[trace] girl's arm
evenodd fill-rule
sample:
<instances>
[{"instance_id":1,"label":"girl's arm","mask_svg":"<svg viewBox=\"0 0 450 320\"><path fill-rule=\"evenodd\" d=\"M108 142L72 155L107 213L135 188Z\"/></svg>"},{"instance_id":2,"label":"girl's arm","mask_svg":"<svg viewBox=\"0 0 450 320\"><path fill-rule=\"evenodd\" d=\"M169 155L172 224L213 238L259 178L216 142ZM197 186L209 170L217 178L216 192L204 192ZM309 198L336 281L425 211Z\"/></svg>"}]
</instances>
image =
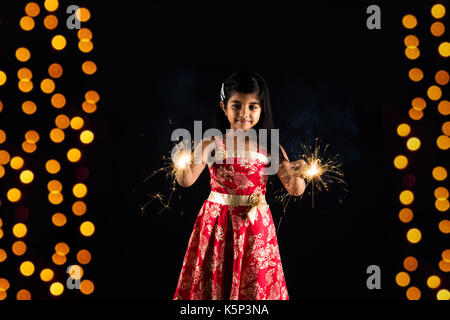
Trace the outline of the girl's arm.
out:
<instances>
[{"instance_id":1,"label":"girl's arm","mask_svg":"<svg viewBox=\"0 0 450 320\"><path fill-rule=\"evenodd\" d=\"M296 196L300 196L305 190L305 181L296 173L294 169L307 163L303 160L299 160L294 162L290 162L284 149L280 145L280 148L284 157L280 164L279 169L277 174L283 185L290 195Z\"/></svg>"},{"instance_id":2,"label":"girl's arm","mask_svg":"<svg viewBox=\"0 0 450 320\"><path fill-rule=\"evenodd\" d=\"M201 163L195 164L197 163L192 163L187 165L185 169L176 172L176 179L179 185L185 188L191 186L195 182L202 172L206 166L209 152L213 145L214 139L209 141L207 140L202 140L202 142L197 144L194 150L194 154L201 152Z\"/></svg>"}]
</instances>

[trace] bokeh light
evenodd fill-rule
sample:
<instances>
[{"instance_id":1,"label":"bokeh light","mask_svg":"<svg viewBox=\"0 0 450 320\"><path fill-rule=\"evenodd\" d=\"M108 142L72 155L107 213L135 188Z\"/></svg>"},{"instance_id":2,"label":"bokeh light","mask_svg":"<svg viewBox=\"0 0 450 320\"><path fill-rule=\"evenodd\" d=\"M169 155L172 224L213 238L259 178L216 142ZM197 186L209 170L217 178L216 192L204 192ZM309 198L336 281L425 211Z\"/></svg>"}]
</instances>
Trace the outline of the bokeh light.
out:
<instances>
[{"instance_id":1,"label":"bokeh light","mask_svg":"<svg viewBox=\"0 0 450 320\"><path fill-rule=\"evenodd\" d=\"M446 234L450 233L450 220L447 220L445 219L441 221L438 226L440 231L445 234Z\"/></svg>"},{"instance_id":2,"label":"bokeh light","mask_svg":"<svg viewBox=\"0 0 450 320\"><path fill-rule=\"evenodd\" d=\"M51 284L50 289L50 293L54 296L60 296L63 292L64 291L64 287L62 283L59 282L55 282Z\"/></svg>"},{"instance_id":3,"label":"bokeh light","mask_svg":"<svg viewBox=\"0 0 450 320\"><path fill-rule=\"evenodd\" d=\"M430 99L435 101L440 99L442 95L442 91L440 87L435 85L433 85L429 87L427 91L427 94Z\"/></svg>"},{"instance_id":4,"label":"bokeh light","mask_svg":"<svg viewBox=\"0 0 450 320\"><path fill-rule=\"evenodd\" d=\"M412 191L408 190L405 190L401 192L399 196L400 202L405 205L407 205L411 204L414 200L414 195Z\"/></svg>"},{"instance_id":5,"label":"bokeh light","mask_svg":"<svg viewBox=\"0 0 450 320\"><path fill-rule=\"evenodd\" d=\"M409 287L406 292L407 299L410 300L419 300L421 297L421 290L416 287Z\"/></svg>"},{"instance_id":6,"label":"bokeh light","mask_svg":"<svg viewBox=\"0 0 450 320\"><path fill-rule=\"evenodd\" d=\"M56 50L63 50L65 47L67 43L67 42L64 36L61 35L57 35L53 37L51 41L52 47Z\"/></svg>"},{"instance_id":7,"label":"bokeh light","mask_svg":"<svg viewBox=\"0 0 450 320\"><path fill-rule=\"evenodd\" d=\"M405 287L410 283L410 277L408 273L402 271L396 274L395 280L398 286Z\"/></svg>"},{"instance_id":8,"label":"bokeh light","mask_svg":"<svg viewBox=\"0 0 450 320\"><path fill-rule=\"evenodd\" d=\"M432 24L430 28L430 32L431 32L433 36L438 37L442 36L442 33L443 35L445 31L445 27L443 23L438 21Z\"/></svg>"},{"instance_id":9,"label":"bokeh light","mask_svg":"<svg viewBox=\"0 0 450 320\"><path fill-rule=\"evenodd\" d=\"M60 164L57 160L53 159L51 159L47 161L45 166L48 173L49 172L51 174L55 174L59 172L61 168L60 165Z\"/></svg>"},{"instance_id":10,"label":"bokeh light","mask_svg":"<svg viewBox=\"0 0 450 320\"><path fill-rule=\"evenodd\" d=\"M50 268L46 268L42 270L40 274L40 277L42 281L47 282L51 281L54 277L54 273L53 270L49 269Z\"/></svg>"},{"instance_id":11,"label":"bokeh light","mask_svg":"<svg viewBox=\"0 0 450 320\"><path fill-rule=\"evenodd\" d=\"M441 4L435 4L431 9L431 13L434 18L438 19L442 18L445 14L446 11L444 6Z\"/></svg>"},{"instance_id":12,"label":"bokeh light","mask_svg":"<svg viewBox=\"0 0 450 320\"><path fill-rule=\"evenodd\" d=\"M21 47L17 49L15 53L16 59L21 62L25 62L29 60L31 56L30 50L24 47Z\"/></svg>"},{"instance_id":13,"label":"bokeh light","mask_svg":"<svg viewBox=\"0 0 450 320\"><path fill-rule=\"evenodd\" d=\"M441 56L446 58L450 56L450 43L448 42L443 42L439 45L438 50L438 51Z\"/></svg>"},{"instance_id":14,"label":"bokeh light","mask_svg":"<svg viewBox=\"0 0 450 320\"><path fill-rule=\"evenodd\" d=\"M435 275L431 275L433 276L428 277L427 282L427 286L432 289L436 289L440 285L441 281L439 277Z\"/></svg>"},{"instance_id":15,"label":"bokeh light","mask_svg":"<svg viewBox=\"0 0 450 320\"><path fill-rule=\"evenodd\" d=\"M401 123L397 128L397 134L402 137L405 137L409 135L411 131L411 129L409 125L405 123Z\"/></svg>"},{"instance_id":16,"label":"bokeh light","mask_svg":"<svg viewBox=\"0 0 450 320\"><path fill-rule=\"evenodd\" d=\"M399 218L401 222L405 223L409 223L413 218L413 211L409 208L402 208L399 212Z\"/></svg>"},{"instance_id":17,"label":"bokeh light","mask_svg":"<svg viewBox=\"0 0 450 320\"><path fill-rule=\"evenodd\" d=\"M432 175L434 179L438 181L442 181L446 179L447 177L447 171L444 167L440 166L436 166L432 171Z\"/></svg>"},{"instance_id":18,"label":"bokeh light","mask_svg":"<svg viewBox=\"0 0 450 320\"><path fill-rule=\"evenodd\" d=\"M399 155L394 158L394 166L398 169L400 170L406 168L408 164L408 159L403 155Z\"/></svg>"},{"instance_id":19,"label":"bokeh light","mask_svg":"<svg viewBox=\"0 0 450 320\"><path fill-rule=\"evenodd\" d=\"M411 151L415 151L419 149L421 145L421 140L416 137L412 137L408 139L406 144L408 149Z\"/></svg>"},{"instance_id":20,"label":"bokeh light","mask_svg":"<svg viewBox=\"0 0 450 320\"><path fill-rule=\"evenodd\" d=\"M435 81L440 85L446 85L449 81L449 75L447 71L443 70L439 70L435 75Z\"/></svg>"},{"instance_id":21,"label":"bokeh light","mask_svg":"<svg viewBox=\"0 0 450 320\"><path fill-rule=\"evenodd\" d=\"M403 264L404 268L408 271L412 272L416 270L418 266L418 262L416 258L411 256L410 256L406 258L405 257Z\"/></svg>"},{"instance_id":22,"label":"bokeh light","mask_svg":"<svg viewBox=\"0 0 450 320\"><path fill-rule=\"evenodd\" d=\"M55 226L60 227L64 226L67 222L67 219L65 215L61 213L54 213L52 217L52 222Z\"/></svg>"},{"instance_id":23,"label":"bokeh light","mask_svg":"<svg viewBox=\"0 0 450 320\"><path fill-rule=\"evenodd\" d=\"M82 235L88 237L92 235L95 231L95 227L93 223L89 221L84 221L80 226L80 231Z\"/></svg>"},{"instance_id":24,"label":"bokeh light","mask_svg":"<svg viewBox=\"0 0 450 320\"><path fill-rule=\"evenodd\" d=\"M450 102L446 100L443 100L439 102L438 106L438 110L440 114L445 115L445 116L450 114Z\"/></svg>"},{"instance_id":25,"label":"bokeh light","mask_svg":"<svg viewBox=\"0 0 450 320\"><path fill-rule=\"evenodd\" d=\"M408 29L412 29L416 27L417 25L417 20L415 16L411 14L408 14L403 17L402 22L403 26Z\"/></svg>"},{"instance_id":26,"label":"bokeh light","mask_svg":"<svg viewBox=\"0 0 450 320\"><path fill-rule=\"evenodd\" d=\"M415 244L419 242L421 240L422 236L422 234L420 230L416 228L411 228L407 233L407 240L411 243Z\"/></svg>"},{"instance_id":27,"label":"bokeh light","mask_svg":"<svg viewBox=\"0 0 450 320\"><path fill-rule=\"evenodd\" d=\"M35 269L34 264L30 261L24 261L20 266L20 272L25 276L30 276L34 273Z\"/></svg>"}]
</instances>

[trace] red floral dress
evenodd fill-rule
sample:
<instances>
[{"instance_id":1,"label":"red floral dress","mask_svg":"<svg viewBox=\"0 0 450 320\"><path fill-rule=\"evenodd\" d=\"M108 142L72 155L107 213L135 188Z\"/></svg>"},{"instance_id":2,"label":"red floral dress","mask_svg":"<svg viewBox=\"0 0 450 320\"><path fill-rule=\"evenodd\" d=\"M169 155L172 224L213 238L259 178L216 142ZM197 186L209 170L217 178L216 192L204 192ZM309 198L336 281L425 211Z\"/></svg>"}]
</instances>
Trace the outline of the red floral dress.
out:
<instances>
[{"instance_id":1,"label":"red floral dress","mask_svg":"<svg viewBox=\"0 0 450 320\"><path fill-rule=\"evenodd\" d=\"M276 232L270 209L264 210L257 210L257 216L253 225L247 217L248 206L238 206L226 205L206 200L200 210L195 223L188 245L175 294L173 300L289 300L282 266ZM237 195L250 195L256 192L264 195L266 191L267 175L263 174L268 158L261 152L248 152L244 155L232 154L225 150L225 145L220 138L216 137L216 155L220 154L234 158L233 164L227 164L225 160L220 164L215 162L209 166L211 190L224 194Z\"/></svg>"}]
</instances>

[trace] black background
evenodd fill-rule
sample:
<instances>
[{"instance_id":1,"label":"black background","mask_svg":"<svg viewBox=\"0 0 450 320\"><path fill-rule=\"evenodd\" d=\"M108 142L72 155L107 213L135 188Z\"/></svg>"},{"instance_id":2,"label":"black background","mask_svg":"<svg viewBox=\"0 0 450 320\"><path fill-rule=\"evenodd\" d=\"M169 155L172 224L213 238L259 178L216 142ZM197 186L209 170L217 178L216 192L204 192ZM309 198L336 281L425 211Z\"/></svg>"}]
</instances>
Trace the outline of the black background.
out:
<instances>
[{"instance_id":1,"label":"black background","mask_svg":"<svg viewBox=\"0 0 450 320\"><path fill-rule=\"evenodd\" d=\"M97 288L91 299L172 299L189 239L198 211L209 192L209 174L205 171L190 189L177 188L169 209L158 215L160 208L155 201L142 213L138 208L155 192L170 194L170 183L162 174L141 183L151 173L163 165L162 157L171 151L170 135L175 128L193 129L193 120L203 120L203 129L207 129L218 106L220 84L229 74L240 69L251 69L261 74L269 84L276 127L280 129L281 143L293 160L298 156L299 143L312 144L314 137L321 137L324 144L330 144L330 154L340 154L348 192L336 185L329 192L316 195L314 210L309 195L290 203L280 227L278 239L290 299L404 299L404 289L396 286L394 279L409 249L404 237L405 228L397 219L401 178L392 166L392 159L400 150L404 151L404 142L394 134L396 125L406 120L411 93L418 89L408 80L407 71L415 64L405 58L403 39L408 33L401 25L403 14L412 13L431 21L428 13L432 3L424 0L421 5L408 2L343 2L329 1L317 3L237 3L229 2L204 4L152 2L144 7L137 3L104 3L80 1L78 5L90 8L93 17L86 24L94 33L94 51L86 55L77 50L75 33L59 25L58 30L72 40L63 52L56 52L48 46L40 46L51 32L37 29L27 34L17 28L25 3L1 4L1 68L10 75L7 85L0 89L4 104L19 105L20 97L13 80L18 64L13 57L18 43L27 43L35 53L30 63L35 74L45 74L47 65L55 59L61 61L67 75L62 89L73 102L73 114L83 114L78 105L87 89L97 89L101 96L98 112L88 116L87 125L97 135L93 145L85 147L86 154L81 163L90 169L87 216L96 223L96 234L90 239L84 239L75 232L59 233L45 229L53 227L43 217L29 216L36 232L29 235L30 248L35 243L34 257L43 265L51 263L48 253L56 240L67 238L73 244L92 248L93 262L86 269ZM369 30L366 26L366 7L375 3L381 7L381 30ZM382 290L368 290L366 285L368 265L381 266ZM98 64L99 70L91 79L79 75L78 66L87 55ZM20 280L45 299L49 298L37 275L35 280ZM3 127L24 118L20 113L7 112L6 106L0 120ZM436 56L424 50L422 66L432 68L442 62ZM36 161L44 159L46 154L59 154L51 144L42 142ZM426 136L435 123L431 116L424 118L418 130ZM44 132L55 115L43 112L38 125ZM282 215L281 206L270 199L275 224ZM274 191L282 186L274 176L268 190ZM22 138L22 130L10 125L19 142ZM429 253L430 243L419 248L419 254ZM37 93L35 99L43 103L49 98ZM4 271L15 277L15 266L10 266ZM66 170L65 180L73 179L73 173ZM419 39L425 38L425 29L419 29ZM68 292L68 297L76 299L79 295ZM15 222L11 216L3 224ZM2 202L6 193L2 185ZM31 206L42 208L30 200Z\"/></svg>"}]
</instances>

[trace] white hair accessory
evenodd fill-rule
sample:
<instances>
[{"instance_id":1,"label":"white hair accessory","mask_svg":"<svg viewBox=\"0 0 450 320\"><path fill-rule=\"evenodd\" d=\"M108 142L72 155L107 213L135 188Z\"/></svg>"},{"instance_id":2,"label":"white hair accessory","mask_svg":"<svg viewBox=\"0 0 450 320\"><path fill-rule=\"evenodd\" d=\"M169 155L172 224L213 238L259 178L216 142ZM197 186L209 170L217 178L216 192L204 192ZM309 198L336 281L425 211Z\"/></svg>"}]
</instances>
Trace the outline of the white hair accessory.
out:
<instances>
[{"instance_id":1,"label":"white hair accessory","mask_svg":"<svg viewBox=\"0 0 450 320\"><path fill-rule=\"evenodd\" d=\"M224 87L224 83L222 83L220 94L221 101L224 101L225 99Z\"/></svg>"}]
</instances>

